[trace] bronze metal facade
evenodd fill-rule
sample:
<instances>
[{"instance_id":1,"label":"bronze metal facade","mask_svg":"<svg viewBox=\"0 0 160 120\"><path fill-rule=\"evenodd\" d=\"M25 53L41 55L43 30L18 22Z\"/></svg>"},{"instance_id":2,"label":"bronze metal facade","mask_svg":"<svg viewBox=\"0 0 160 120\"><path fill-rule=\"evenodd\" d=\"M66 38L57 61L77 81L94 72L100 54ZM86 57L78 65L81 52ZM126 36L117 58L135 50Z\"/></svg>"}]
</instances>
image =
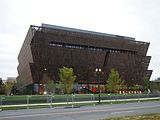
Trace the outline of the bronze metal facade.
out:
<instances>
[{"instance_id":1,"label":"bronze metal facade","mask_svg":"<svg viewBox=\"0 0 160 120\"><path fill-rule=\"evenodd\" d=\"M96 84L97 82L94 73L96 67L102 68L103 73L100 78L101 80L101 84L105 84L107 78L111 69L114 68L119 72L121 76L125 81L127 85L140 84L142 79L145 77L150 79L153 70L148 70L149 63L152 56L146 56L148 50L149 44L148 42L137 41L133 38L129 37L114 35L88 31L69 28L51 25L46 24L42 24L42 26L35 26L31 25L28 32L20 52L18 58L19 64L17 69L18 69L19 76L16 78L25 86L32 84L43 84L46 82L42 80L43 74L45 72L49 75L52 80L58 81L58 69L63 66L72 67L77 78L78 83L85 83Z\"/></svg>"}]
</instances>

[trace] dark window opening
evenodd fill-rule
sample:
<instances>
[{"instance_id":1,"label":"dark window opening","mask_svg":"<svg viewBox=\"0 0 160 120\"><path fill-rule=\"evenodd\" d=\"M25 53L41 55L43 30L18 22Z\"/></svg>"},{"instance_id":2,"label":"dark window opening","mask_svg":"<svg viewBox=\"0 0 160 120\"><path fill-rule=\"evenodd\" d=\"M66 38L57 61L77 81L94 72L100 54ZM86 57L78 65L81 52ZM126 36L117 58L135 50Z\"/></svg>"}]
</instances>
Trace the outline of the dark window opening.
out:
<instances>
[{"instance_id":1,"label":"dark window opening","mask_svg":"<svg viewBox=\"0 0 160 120\"><path fill-rule=\"evenodd\" d=\"M72 44L68 43L54 42L53 41L49 43L49 46L54 47L70 48L75 49L85 49L95 51L103 51L108 52L112 53L110 52L115 53L129 53L134 54L137 52L135 51L126 50L122 49L124 50L121 49L107 48L92 46L84 45Z\"/></svg>"}]
</instances>

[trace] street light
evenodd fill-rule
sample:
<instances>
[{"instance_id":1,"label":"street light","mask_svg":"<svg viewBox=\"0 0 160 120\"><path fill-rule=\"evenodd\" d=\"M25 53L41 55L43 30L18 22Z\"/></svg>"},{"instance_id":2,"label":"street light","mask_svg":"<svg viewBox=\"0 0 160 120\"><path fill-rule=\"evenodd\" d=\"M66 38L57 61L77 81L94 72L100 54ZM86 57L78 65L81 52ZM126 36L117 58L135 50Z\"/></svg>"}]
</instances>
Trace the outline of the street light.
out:
<instances>
[{"instance_id":1,"label":"street light","mask_svg":"<svg viewBox=\"0 0 160 120\"><path fill-rule=\"evenodd\" d=\"M40 71L42 71L42 75L40 80L38 82L38 93L45 94L45 90L46 90L44 82L45 84L46 82L46 78L47 68L45 67Z\"/></svg>"},{"instance_id":2,"label":"street light","mask_svg":"<svg viewBox=\"0 0 160 120\"><path fill-rule=\"evenodd\" d=\"M96 68L95 70L98 83L98 91L99 95L98 96L98 101L99 99L98 104L102 103L101 102L101 96L100 85L100 81L99 76L102 70L100 69L102 68Z\"/></svg>"}]
</instances>

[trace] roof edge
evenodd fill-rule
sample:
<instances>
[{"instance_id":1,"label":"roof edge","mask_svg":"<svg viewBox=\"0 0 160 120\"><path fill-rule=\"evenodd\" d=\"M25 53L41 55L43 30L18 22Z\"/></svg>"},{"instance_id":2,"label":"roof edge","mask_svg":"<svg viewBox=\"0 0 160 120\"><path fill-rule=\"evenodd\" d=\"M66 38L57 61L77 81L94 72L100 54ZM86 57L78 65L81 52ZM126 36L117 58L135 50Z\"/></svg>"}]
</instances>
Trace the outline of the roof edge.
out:
<instances>
[{"instance_id":1,"label":"roof edge","mask_svg":"<svg viewBox=\"0 0 160 120\"><path fill-rule=\"evenodd\" d=\"M128 40L135 40L135 38L131 37L117 35L109 34L105 33L97 32L86 30L78 29L74 28L66 27L61 26L53 25L42 23L41 26L45 28L49 28L54 29L62 30L76 32L83 33L95 35L103 36L115 38L122 38Z\"/></svg>"}]
</instances>

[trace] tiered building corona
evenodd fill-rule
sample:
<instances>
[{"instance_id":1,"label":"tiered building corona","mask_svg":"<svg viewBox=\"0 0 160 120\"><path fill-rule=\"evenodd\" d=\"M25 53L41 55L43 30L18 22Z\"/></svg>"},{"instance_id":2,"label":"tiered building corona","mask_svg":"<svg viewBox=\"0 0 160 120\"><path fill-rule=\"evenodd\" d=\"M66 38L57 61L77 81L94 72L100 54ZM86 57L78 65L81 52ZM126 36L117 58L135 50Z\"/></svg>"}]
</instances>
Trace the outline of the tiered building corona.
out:
<instances>
[{"instance_id":1,"label":"tiered building corona","mask_svg":"<svg viewBox=\"0 0 160 120\"><path fill-rule=\"evenodd\" d=\"M25 86L31 87L32 91L37 93L43 92L42 87L46 82L42 79L45 72L50 78L56 82L59 80L58 75L58 69L64 66L68 67L72 67L77 78L77 90L80 90L81 88L88 87L88 89L94 88L99 83L96 79L95 72L95 68L100 67L102 70L102 74L100 77L100 84L103 86L105 83L112 68L117 69L120 75L125 81L128 86L135 84L141 84L142 79L146 78L150 79L153 70L148 70L149 63L152 56L146 56L149 47L149 43L147 42L136 41L135 38L128 37L95 32L64 27L56 26L54 25L42 24L42 26L35 26L31 25L27 34L24 42L18 57L19 64L17 69L19 75L17 79L22 85L22 87Z\"/></svg>"}]
</instances>

